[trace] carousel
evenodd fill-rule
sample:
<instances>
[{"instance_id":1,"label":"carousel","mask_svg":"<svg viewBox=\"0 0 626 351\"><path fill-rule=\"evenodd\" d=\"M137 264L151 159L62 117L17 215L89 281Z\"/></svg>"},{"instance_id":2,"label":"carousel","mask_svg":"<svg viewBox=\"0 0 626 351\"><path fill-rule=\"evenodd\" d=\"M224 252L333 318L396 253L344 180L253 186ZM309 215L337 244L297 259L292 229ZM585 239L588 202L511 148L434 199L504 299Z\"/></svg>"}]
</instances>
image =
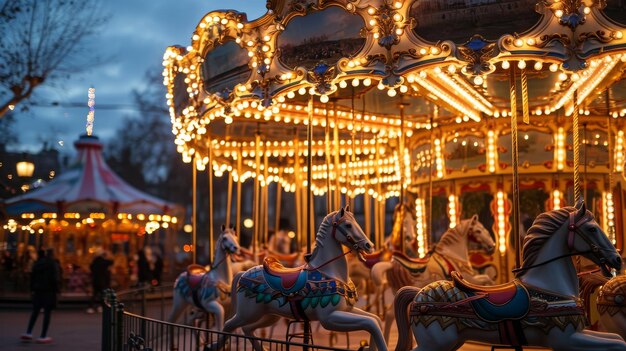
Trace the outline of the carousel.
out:
<instances>
[{"instance_id":1,"label":"carousel","mask_svg":"<svg viewBox=\"0 0 626 351\"><path fill-rule=\"evenodd\" d=\"M187 47L170 46L163 55L163 73L175 142L182 158L200 172L208 168L210 188L214 177L228 176L225 216L214 216L210 207L211 223L235 223L234 228L223 227L220 235L209 234L212 261L209 273L183 272L176 285L181 297L217 315L215 328L230 333L240 326L247 336L284 318L317 322L333 331L363 330L371 335L370 348L406 350L417 344L417 350L455 350L467 340L511 347L544 346L559 350L626 350L621 337L588 329L591 316L621 316L624 296L596 290L606 282L589 289L600 300L579 297L579 282L592 266L609 276L622 273L619 252L623 249L626 190L624 135L626 127L626 37L626 10L620 1L562 0L502 1L268 0L266 14L252 21L237 11L213 11L201 18ZM292 235L303 255L298 263L265 250L271 231L285 215L297 223ZM243 207L253 209L251 248L239 248ZM389 286L395 297L395 309L357 304L357 292L366 297L372 289L375 301L383 300ZM254 266L233 277L230 256L241 256L244 250ZM231 316L226 316L216 297L218 287L231 287ZM194 293L191 278L195 273L207 287L199 297ZM625 331L606 322L603 329L626 335ZM359 273L375 288L355 284ZM241 191L245 182L253 183L251 193ZM397 325L398 335L389 336L391 325ZM225 346L218 341L207 348L215 349Z\"/></svg>"},{"instance_id":2,"label":"carousel","mask_svg":"<svg viewBox=\"0 0 626 351\"><path fill-rule=\"evenodd\" d=\"M181 206L158 198L134 188L113 172L104 160L103 145L97 136L92 135L95 100L95 89L91 88L88 93L90 110L85 134L80 136L74 143L77 153L73 162L68 169L45 186L6 200L0 207L7 220L3 226L6 241L13 241L18 248L24 245L54 248L61 264L73 264L88 267L95 253L103 250L110 250L115 256L130 257L145 246L154 245L172 247L175 243L179 223L184 217L184 210Z\"/></svg>"}]
</instances>

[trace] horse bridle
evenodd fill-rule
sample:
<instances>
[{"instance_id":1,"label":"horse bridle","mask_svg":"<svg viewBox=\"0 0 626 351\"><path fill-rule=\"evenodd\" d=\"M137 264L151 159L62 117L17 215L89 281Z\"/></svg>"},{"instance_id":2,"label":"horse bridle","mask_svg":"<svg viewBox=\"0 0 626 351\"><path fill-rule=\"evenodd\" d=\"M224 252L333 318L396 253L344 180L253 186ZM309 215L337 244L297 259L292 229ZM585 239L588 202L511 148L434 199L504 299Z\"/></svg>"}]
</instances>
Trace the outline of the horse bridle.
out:
<instances>
[{"instance_id":1,"label":"horse bridle","mask_svg":"<svg viewBox=\"0 0 626 351\"><path fill-rule=\"evenodd\" d=\"M589 221L593 220L593 216L586 213L582 218L576 221L575 217L578 211L569 212L568 237L567 241L568 243L568 248L570 252L527 267L521 267L513 269L512 272L517 274L518 273L539 267L552 262L563 258L581 255L585 255L591 253L598 259L601 265L600 267L603 271L607 270L604 266L606 262L606 258L600 256L600 251L609 251L611 250L601 248L590 240L588 237L581 232L580 227ZM575 252L574 242L577 235L591 248L585 251Z\"/></svg>"},{"instance_id":2,"label":"horse bridle","mask_svg":"<svg viewBox=\"0 0 626 351\"><path fill-rule=\"evenodd\" d=\"M334 240L337 240L336 236L336 232L339 231L343 235L354 250L358 250L358 247L360 243L367 240L365 237L361 240L355 241L353 237L342 228L341 229L340 224L346 221L345 216L342 216L339 220L335 220L331 223L333 228L331 234ZM318 270L323 267L349 254L352 251L348 251L343 253L316 267L309 267L305 270L311 271Z\"/></svg>"},{"instance_id":3,"label":"horse bridle","mask_svg":"<svg viewBox=\"0 0 626 351\"><path fill-rule=\"evenodd\" d=\"M221 249L226 253L222 259L215 264L214 265L212 264L211 266L211 270L213 270L220 266L225 260L228 256L232 254L229 249L224 246L224 243L223 236L222 234Z\"/></svg>"},{"instance_id":4,"label":"horse bridle","mask_svg":"<svg viewBox=\"0 0 626 351\"><path fill-rule=\"evenodd\" d=\"M347 232L342 228L341 229L340 224L346 221L345 216L342 216L339 220L333 221L332 225L333 227L332 232L332 236L336 241L336 232L339 231L346 239L353 249L358 250L359 246L359 244L367 240L368 239L364 237L362 240L355 241L351 234Z\"/></svg>"}]
</instances>

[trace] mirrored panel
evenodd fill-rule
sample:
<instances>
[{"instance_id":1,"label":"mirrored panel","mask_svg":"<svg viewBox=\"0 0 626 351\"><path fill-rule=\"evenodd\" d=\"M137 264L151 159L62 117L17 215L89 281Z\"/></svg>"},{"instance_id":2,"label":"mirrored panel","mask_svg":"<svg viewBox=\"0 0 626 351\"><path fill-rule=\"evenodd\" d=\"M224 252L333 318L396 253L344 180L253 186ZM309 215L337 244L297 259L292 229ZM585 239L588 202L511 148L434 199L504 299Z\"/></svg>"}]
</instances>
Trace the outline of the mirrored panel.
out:
<instances>
[{"instance_id":1,"label":"mirrored panel","mask_svg":"<svg viewBox=\"0 0 626 351\"><path fill-rule=\"evenodd\" d=\"M414 31L417 35L429 41L435 42L443 40L451 40L457 43L466 43L472 35L478 34L489 40L496 40L504 34L522 33L533 27L542 16L535 11L536 0L505 0L501 1L493 0L474 0L470 1L454 0L416 0L410 10L410 17L414 19L416 24Z\"/></svg>"},{"instance_id":2,"label":"mirrored panel","mask_svg":"<svg viewBox=\"0 0 626 351\"><path fill-rule=\"evenodd\" d=\"M464 171L477 168L482 165L486 164L486 157L484 139L482 138L469 135L471 136L465 136L455 137L446 143L444 153L446 168L451 169L454 171Z\"/></svg>"},{"instance_id":3,"label":"mirrored panel","mask_svg":"<svg viewBox=\"0 0 626 351\"><path fill-rule=\"evenodd\" d=\"M365 25L361 17L350 13L338 7L334 6L327 9L292 19L287 25L283 33L279 36L277 45L280 50L280 61L286 66L290 68L301 66L311 69L319 62L323 62L329 65L334 65L341 57L351 57L360 51L366 39L361 36L361 32Z\"/></svg>"},{"instance_id":4,"label":"mirrored panel","mask_svg":"<svg viewBox=\"0 0 626 351\"><path fill-rule=\"evenodd\" d=\"M237 43L231 41L213 49L206 54L205 59L202 65L202 73L205 85L205 90L210 93L214 93L227 91L231 92L236 85L247 81L250 76L251 71L248 65L249 57L246 49L240 47Z\"/></svg>"}]
</instances>

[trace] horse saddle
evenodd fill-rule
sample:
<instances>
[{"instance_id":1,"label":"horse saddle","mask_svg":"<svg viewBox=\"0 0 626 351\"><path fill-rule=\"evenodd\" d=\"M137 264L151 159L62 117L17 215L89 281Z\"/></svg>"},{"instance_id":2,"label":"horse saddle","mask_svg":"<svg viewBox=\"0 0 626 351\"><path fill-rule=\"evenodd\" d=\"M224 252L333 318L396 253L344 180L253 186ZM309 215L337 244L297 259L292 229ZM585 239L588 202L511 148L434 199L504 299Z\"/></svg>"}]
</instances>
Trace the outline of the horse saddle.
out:
<instances>
[{"instance_id":1,"label":"horse saddle","mask_svg":"<svg viewBox=\"0 0 626 351\"><path fill-rule=\"evenodd\" d=\"M268 255L269 255L276 258L284 265L290 266L293 265L298 258L299 256L299 252L290 253L286 254L273 251L268 249Z\"/></svg>"},{"instance_id":2,"label":"horse saddle","mask_svg":"<svg viewBox=\"0 0 626 351\"><path fill-rule=\"evenodd\" d=\"M263 262L263 275L268 285L273 289L285 295L292 295L303 289L305 287L307 280L307 272L303 266L293 268L285 267L282 264L277 258L268 255Z\"/></svg>"},{"instance_id":3,"label":"horse saddle","mask_svg":"<svg viewBox=\"0 0 626 351\"><path fill-rule=\"evenodd\" d=\"M412 258L408 256L402 252L398 251L394 251L392 255L392 260L397 262L412 273L414 274L423 273L427 266L429 261L429 257L421 258Z\"/></svg>"},{"instance_id":4,"label":"horse saddle","mask_svg":"<svg viewBox=\"0 0 626 351\"><path fill-rule=\"evenodd\" d=\"M207 271L207 270L204 266L196 264L192 264L187 267L187 279L188 285L192 290L196 290L199 286L203 276Z\"/></svg>"},{"instance_id":5,"label":"horse saddle","mask_svg":"<svg viewBox=\"0 0 626 351\"><path fill-rule=\"evenodd\" d=\"M365 257L365 261L364 263L366 267L370 269L377 263L383 260L387 252L386 250L381 249L369 254L363 254L364 259Z\"/></svg>"},{"instance_id":6,"label":"horse saddle","mask_svg":"<svg viewBox=\"0 0 626 351\"><path fill-rule=\"evenodd\" d=\"M495 323L507 320L517 320L525 317L529 311L530 307L530 296L526 288L517 280L500 285L490 286L481 286L470 283L463 279L461 274L454 270L451 274L456 288L468 294L468 298L474 311L478 317L487 322Z\"/></svg>"}]
</instances>

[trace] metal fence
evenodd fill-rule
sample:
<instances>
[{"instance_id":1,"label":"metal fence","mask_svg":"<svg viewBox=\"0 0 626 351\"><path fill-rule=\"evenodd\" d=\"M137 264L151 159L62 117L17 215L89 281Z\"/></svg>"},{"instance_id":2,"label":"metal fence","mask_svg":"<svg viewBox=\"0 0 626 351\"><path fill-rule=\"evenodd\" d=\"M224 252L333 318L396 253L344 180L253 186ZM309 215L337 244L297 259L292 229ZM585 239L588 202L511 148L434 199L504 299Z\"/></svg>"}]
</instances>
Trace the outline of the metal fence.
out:
<instances>
[{"instance_id":1,"label":"metal fence","mask_svg":"<svg viewBox=\"0 0 626 351\"><path fill-rule=\"evenodd\" d=\"M171 323L147 317L127 311L125 303L121 302L120 296L125 301L136 303L139 311L146 311L146 305L148 300L159 294L147 289L141 293L139 289L133 293L126 292L118 297L112 289L105 292L105 304L102 316L102 350L124 351L137 350L153 351L170 350L190 351L195 350L210 350L210 345L219 345L220 350L255 350L253 344L265 350L272 351L317 351L325 351L330 350L349 351L331 347L321 346L255 337L247 337L243 335L222 332ZM163 301L165 297L161 294L159 298Z\"/></svg>"}]
</instances>

